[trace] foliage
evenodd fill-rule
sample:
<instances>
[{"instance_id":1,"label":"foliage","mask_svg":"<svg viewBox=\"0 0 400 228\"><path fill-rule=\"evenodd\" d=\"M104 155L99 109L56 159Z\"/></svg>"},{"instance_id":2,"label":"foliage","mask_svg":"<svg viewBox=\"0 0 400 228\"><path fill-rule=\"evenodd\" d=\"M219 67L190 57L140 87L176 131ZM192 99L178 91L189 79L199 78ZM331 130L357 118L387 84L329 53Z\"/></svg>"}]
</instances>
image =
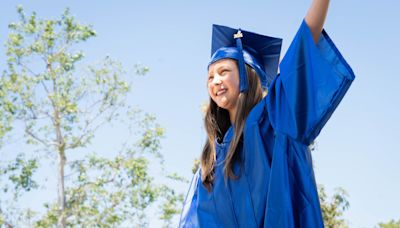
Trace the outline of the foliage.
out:
<instances>
[{"instance_id":1,"label":"foliage","mask_svg":"<svg viewBox=\"0 0 400 228\"><path fill-rule=\"evenodd\" d=\"M388 222L386 223L379 223L377 227L380 228L400 228L400 219L396 221L393 219Z\"/></svg>"},{"instance_id":2,"label":"foliage","mask_svg":"<svg viewBox=\"0 0 400 228\"><path fill-rule=\"evenodd\" d=\"M342 218L344 211L349 208L349 203L347 199L348 196L345 190L341 188L337 188L333 196L332 197L330 202L328 201L326 193L324 187L321 185L318 186L319 198L325 227L332 228L343 228L348 227L346 221Z\"/></svg>"},{"instance_id":3,"label":"foliage","mask_svg":"<svg viewBox=\"0 0 400 228\"><path fill-rule=\"evenodd\" d=\"M31 209L23 209L17 205L13 211L0 200L0 225L15 226L57 227L76 226L91 227L95 226L110 227L129 224L133 226L146 226L149 222L145 212L153 205L158 205L161 220L165 221L165 226L171 226L171 218L178 213L177 207L182 200L182 194L177 193L166 184L157 184L149 172L149 162L159 162L163 170L163 157L160 151L160 141L165 132L156 122L155 117L132 108L128 104L127 99L131 89L132 79L119 62L107 57L98 63L82 68L85 53L77 48L97 34L91 26L78 23L67 8L59 19L38 19L36 13L27 16L22 7L17 6L19 21L9 25L10 32L6 44L7 68L3 73L0 82L0 140L8 133L22 134L25 144L37 150L31 151L24 151L14 159L2 163L0 167L0 182L4 194L13 187L15 203L26 193L34 190L38 192L41 185L46 190L45 183L38 183L35 177L35 173L47 159L52 164L56 164L57 182L57 201L50 200L44 206L46 213L40 213ZM92 144L99 129L106 127L111 128L119 123L123 125L136 140L130 138L124 142L119 150L105 152L108 156L100 155L99 151L90 153L88 149ZM150 69L135 64L134 74L145 75ZM179 176L164 174L171 181L183 181ZM13 131L12 126L23 126Z\"/></svg>"}]
</instances>

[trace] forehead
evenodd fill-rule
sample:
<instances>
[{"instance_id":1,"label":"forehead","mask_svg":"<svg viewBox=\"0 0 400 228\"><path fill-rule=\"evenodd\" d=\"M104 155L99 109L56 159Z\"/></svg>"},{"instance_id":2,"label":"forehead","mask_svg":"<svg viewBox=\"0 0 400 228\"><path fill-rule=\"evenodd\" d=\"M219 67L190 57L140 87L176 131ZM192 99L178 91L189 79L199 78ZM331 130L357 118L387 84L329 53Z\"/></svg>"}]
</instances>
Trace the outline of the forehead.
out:
<instances>
[{"instance_id":1,"label":"forehead","mask_svg":"<svg viewBox=\"0 0 400 228\"><path fill-rule=\"evenodd\" d=\"M222 59L215 62L209 65L208 71L210 72L211 71L216 70L222 67L236 67L236 61L232 59L228 59L228 58L226 59Z\"/></svg>"}]
</instances>

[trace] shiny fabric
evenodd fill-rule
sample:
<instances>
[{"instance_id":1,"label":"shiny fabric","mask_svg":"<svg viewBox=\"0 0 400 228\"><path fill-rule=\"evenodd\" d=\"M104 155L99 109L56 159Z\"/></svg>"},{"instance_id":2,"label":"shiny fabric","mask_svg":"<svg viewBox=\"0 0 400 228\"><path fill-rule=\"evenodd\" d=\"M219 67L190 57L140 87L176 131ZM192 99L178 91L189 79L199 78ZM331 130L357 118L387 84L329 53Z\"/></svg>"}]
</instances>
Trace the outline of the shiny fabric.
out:
<instances>
[{"instance_id":1,"label":"shiny fabric","mask_svg":"<svg viewBox=\"0 0 400 228\"><path fill-rule=\"evenodd\" d=\"M281 64L281 72L270 85L268 95L253 108L247 118L243 135L243 142L239 148L241 163L234 164L233 172L241 177L236 180L229 179L224 183L223 171L224 159L233 134L232 126L226 133L222 143L216 142L217 162L215 169L215 179L212 192L208 192L202 185L200 168L195 174L193 178L183 206L179 227L247 227L262 227L275 228L298 227L310 228L323 227L323 222L312 165L312 158L308 146L317 136L345 94L354 79L354 74L325 31L321 35L317 45L313 41L311 33L304 19Z\"/></svg>"},{"instance_id":2,"label":"shiny fabric","mask_svg":"<svg viewBox=\"0 0 400 228\"><path fill-rule=\"evenodd\" d=\"M240 30L243 36L239 38L234 39L234 36L239 30L224 26L218 25L213 25L211 52L211 59L208 66L213 63L221 59L228 58L236 59L239 64L239 71L240 83L239 88L241 92L246 91L248 86L247 83L245 71L245 67L243 61L252 67L257 73L260 78L261 84L264 89L266 89L276 76L279 61L282 39L258 34L244 30Z\"/></svg>"},{"instance_id":3,"label":"shiny fabric","mask_svg":"<svg viewBox=\"0 0 400 228\"><path fill-rule=\"evenodd\" d=\"M265 73L261 68L260 65L256 59L250 54L245 50L239 51L238 48L234 47L223 47L219 49L218 49L211 58L211 60L208 66L209 66L213 63L219 60L228 58L237 60L238 61L238 65L240 66L240 62L239 61L242 57L243 61L254 69L256 70L258 76L259 76L261 84L264 89L266 89L268 84L267 77ZM239 68L240 84L240 92L242 92L247 91L248 87L246 77L246 73L241 73Z\"/></svg>"},{"instance_id":4,"label":"shiny fabric","mask_svg":"<svg viewBox=\"0 0 400 228\"><path fill-rule=\"evenodd\" d=\"M240 84L239 88L240 92L247 92L248 90L248 84L246 78L247 73L246 72L245 63L243 55L243 51L242 36L240 29L239 29L237 34L234 35L234 39L236 40L236 47L239 53L238 60L239 75L240 79ZM264 76L265 78L265 73Z\"/></svg>"}]
</instances>

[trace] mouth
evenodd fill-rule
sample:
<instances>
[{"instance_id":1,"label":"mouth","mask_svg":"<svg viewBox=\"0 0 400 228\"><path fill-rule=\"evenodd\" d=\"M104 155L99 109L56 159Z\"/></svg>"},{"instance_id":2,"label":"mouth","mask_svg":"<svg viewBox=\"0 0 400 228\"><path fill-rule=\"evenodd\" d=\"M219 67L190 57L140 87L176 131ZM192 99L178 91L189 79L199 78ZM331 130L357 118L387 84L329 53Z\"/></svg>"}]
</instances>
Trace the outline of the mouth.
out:
<instances>
[{"instance_id":1,"label":"mouth","mask_svg":"<svg viewBox=\"0 0 400 228\"><path fill-rule=\"evenodd\" d=\"M216 92L216 96L219 96L225 93L226 91L226 89L221 89Z\"/></svg>"}]
</instances>

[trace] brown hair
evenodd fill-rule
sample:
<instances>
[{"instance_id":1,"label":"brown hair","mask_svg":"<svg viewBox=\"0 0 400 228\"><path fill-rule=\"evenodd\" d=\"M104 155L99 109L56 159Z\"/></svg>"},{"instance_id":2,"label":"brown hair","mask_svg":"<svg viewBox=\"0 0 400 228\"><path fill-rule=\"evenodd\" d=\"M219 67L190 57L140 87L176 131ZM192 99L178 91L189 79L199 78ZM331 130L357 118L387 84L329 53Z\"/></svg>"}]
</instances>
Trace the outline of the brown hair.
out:
<instances>
[{"instance_id":1,"label":"brown hair","mask_svg":"<svg viewBox=\"0 0 400 228\"><path fill-rule=\"evenodd\" d=\"M254 69L247 65L246 66L246 79L248 83L248 90L245 92L240 92L237 101L237 111L235 119L235 125L233 138L231 142L225 159L224 172L224 178L229 177L233 179L239 178L232 172L233 163L239 160L237 149L241 140L246 119L252 108L259 102L260 102L263 96L263 91L260 84L259 78ZM210 193L214 179L214 167L216 160L216 156L215 139L221 142L225 134L231 125L228 111L218 107L216 103L211 99L207 108L204 120L207 134L207 139L202 152L201 159L201 178L203 184Z\"/></svg>"}]
</instances>

